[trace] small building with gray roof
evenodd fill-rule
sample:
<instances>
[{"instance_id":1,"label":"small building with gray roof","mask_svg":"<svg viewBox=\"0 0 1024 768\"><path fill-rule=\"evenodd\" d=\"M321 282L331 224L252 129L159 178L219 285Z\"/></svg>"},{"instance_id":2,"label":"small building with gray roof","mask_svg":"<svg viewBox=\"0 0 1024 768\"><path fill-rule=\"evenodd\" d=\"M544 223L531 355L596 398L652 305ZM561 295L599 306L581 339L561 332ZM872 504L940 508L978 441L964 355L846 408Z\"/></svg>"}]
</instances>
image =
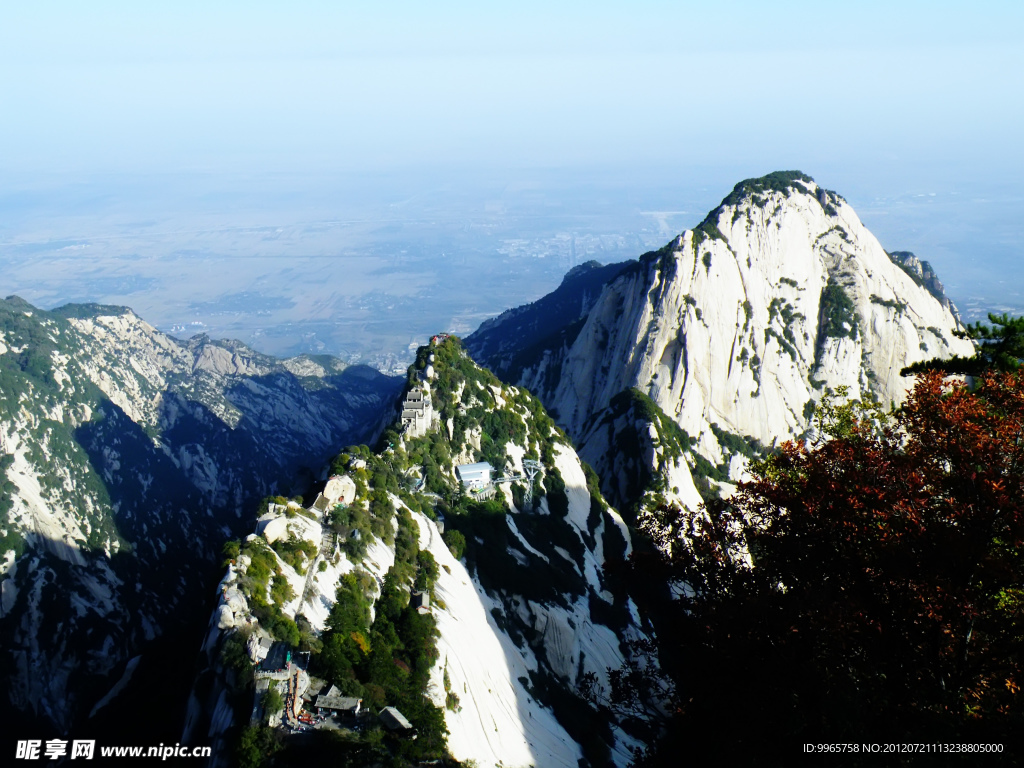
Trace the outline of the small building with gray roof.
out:
<instances>
[{"instance_id":1,"label":"small building with gray roof","mask_svg":"<svg viewBox=\"0 0 1024 768\"><path fill-rule=\"evenodd\" d=\"M362 699L343 696L337 686L332 685L328 691L317 696L314 705L320 715L329 712L357 716L361 710Z\"/></svg>"},{"instance_id":2,"label":"small building with gray roof","mask_svg":"<svg viewBox=\"0 0 1024 768\"><path fill-rule=\"evenodd\" d=\"M383 708L380 712L378 716L385 728L391 731L410 731L414 729L411 724L400 711L393 707L389 706Z\"/></svg>"}]
</instances>

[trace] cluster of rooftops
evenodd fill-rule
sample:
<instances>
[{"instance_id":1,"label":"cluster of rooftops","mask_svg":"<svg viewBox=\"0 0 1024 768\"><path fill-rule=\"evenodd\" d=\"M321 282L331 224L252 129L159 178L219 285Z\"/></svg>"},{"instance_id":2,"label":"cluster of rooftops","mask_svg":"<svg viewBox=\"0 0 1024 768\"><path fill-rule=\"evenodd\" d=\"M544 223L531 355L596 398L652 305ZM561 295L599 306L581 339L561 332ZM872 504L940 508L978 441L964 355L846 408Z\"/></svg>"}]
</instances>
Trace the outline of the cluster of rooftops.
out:
<instances>
[{"instance_id":1,"label":"cluster of rooftops","mask_svg":"<svg viewBox=\"0 0 1024 768\"><path fill-rule=\"evenodd\" d=\"M353 697L343 696L337 686L332 685L329 690L316 696L314 706L319 714L340 714L354 717L359 716L362 711L362 699ZM412 731L413 727L406 717L395 707L386 706L377 714L384 727L391 731L400 732Z\"/></svg>"}]
</instances>

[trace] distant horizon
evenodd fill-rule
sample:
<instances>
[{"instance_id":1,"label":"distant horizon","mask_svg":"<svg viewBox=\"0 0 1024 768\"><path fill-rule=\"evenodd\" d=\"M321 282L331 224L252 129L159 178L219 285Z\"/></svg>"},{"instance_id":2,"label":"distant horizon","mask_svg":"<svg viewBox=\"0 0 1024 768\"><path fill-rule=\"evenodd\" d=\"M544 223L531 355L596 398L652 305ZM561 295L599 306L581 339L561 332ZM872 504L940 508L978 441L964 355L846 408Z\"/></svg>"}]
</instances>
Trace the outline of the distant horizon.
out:
<instances>
[{"instance_id":1,"label":"distant horizon","mask_svg":"<svg viewBox=\"0 0 1024 768\"><path fill-rule=\"evenodd\" d=\"M554 170L438 175L222 174L174 173L30 177L0 190L0 255L9 265L0 278L0 295L16 294L45 310L73 301L125 305L164 332L238 339L259 351L280 356L319 351L395 373L404 367L417 343L437 331L471 332L486 318L551 292L571 267L593 258L604 263L635 258L699 223L744 176L727 176L730 169L694 169L668 178L623 176L591 168L577 174ZM1024 314L1018 280L1024 189L1020 185L990 186L970 182L892 186L840 182L802 167L823 186L843 194L887 250L907 250L933 265L965 321L985 320L989 311ZM308 281L348 273L337 289L306 291ZM461 276L468 268L488 275L483 285L468 284Z\"/></svg>"}]
</instances>

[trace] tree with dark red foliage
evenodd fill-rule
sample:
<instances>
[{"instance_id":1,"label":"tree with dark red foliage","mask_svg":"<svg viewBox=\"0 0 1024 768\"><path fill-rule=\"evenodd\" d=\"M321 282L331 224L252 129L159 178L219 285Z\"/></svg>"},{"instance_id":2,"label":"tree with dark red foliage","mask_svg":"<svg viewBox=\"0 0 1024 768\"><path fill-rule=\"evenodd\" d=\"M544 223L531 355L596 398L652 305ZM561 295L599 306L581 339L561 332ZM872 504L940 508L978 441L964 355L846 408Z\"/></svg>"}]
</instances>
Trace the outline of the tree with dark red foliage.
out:
<instances>
[{"instance_id":1,"label":"tree with dark red foliage","mask_svg":"<svg viewBox=\"0 0 1024 768\"><path fill-rule=\"evenodd\" d=\"M804 743L925 742L1002 742L1003 757L986 755L984 765L1024 760L1024 751L1014 743L1023 726L1021 686L1024 682L1024 376L1014 373L986 373L972 389L933 373L921 376L903 408L886 419L875 408L839 407L824 426L833 438L816 446L787 442L777 454L753 466L753 477L729 502L712 505L694 519L665 508L645 523L664 554L635 560L633 576L676 584L673 597L652 600L648 608L660 618L661 660L678 690L666 738L640 764L676 765L682 750L699 746L726 765L741 757L749 765L788 764L800 758ZM879 758L856 751L828 763L876 765ZM943 764L949 757L932 754L927 764Z\"/></svg>"}]
</instances>

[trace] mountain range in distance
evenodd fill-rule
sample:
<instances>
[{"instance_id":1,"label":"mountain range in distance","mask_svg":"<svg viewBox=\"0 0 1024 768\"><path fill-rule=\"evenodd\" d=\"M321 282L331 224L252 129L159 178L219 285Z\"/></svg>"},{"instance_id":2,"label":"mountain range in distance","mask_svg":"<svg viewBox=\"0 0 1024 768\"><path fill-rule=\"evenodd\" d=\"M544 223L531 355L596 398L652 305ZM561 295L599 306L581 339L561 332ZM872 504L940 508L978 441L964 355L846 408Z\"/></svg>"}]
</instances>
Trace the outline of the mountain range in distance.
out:
<instances>
[{"instance_id":1,"label":"mountain range in distance","mask_svg":"<svg viewBox=\"0 0 1024 768\"><path fill-rule=\"evenodd\" d=\"M306 644L308 677L382 706L401 704L416 727L439 738L391 748L413 759L452 758L477 764L622 765L656 736L656 714L608 706L616 671L658 666L651 623L611 573L639 542L635 523L653 505L671 503L697 515L702 501L731 493L750 460L781 441L805 436L816 402L837 388L899 404L910 386L900 368L931 357L970 353L973 346L953 333L962 325L934 270L911 253L885 251L844 199L796 171L741 182L699 225L635 260L576 266L550 295L487 320L463 342L442 336L420 349L405 378L392 378L324 356L273 359L237 342L172 339L120 306L72 305L48 313L14 297L0 304L0 388L5 472L1 635L11 652L4 664L9 718L46 734L123 732L129 722L137 738L216 744L215 765L229 765L252 712L253 694L236 651L253 637ZM461 494L458 467L485 461L495 470L484 499ZM405 639L385 671L354 637L383 637L388 626ZM342 506L319 502L329 474L350 477L355 491ZM423 428L403 428L401 400L430 404ZM431 622L438 636L417 655L407 647L418 622ZM433 595L428 620L411 617L410 590ZM335 640L348 600L363 607ZM345 648L347 663L324 652L324 640ZM222 547L233 540L230 562L222 571ZM171 668L178 684L161 687Z\"/></svg>"}]
</instances>

